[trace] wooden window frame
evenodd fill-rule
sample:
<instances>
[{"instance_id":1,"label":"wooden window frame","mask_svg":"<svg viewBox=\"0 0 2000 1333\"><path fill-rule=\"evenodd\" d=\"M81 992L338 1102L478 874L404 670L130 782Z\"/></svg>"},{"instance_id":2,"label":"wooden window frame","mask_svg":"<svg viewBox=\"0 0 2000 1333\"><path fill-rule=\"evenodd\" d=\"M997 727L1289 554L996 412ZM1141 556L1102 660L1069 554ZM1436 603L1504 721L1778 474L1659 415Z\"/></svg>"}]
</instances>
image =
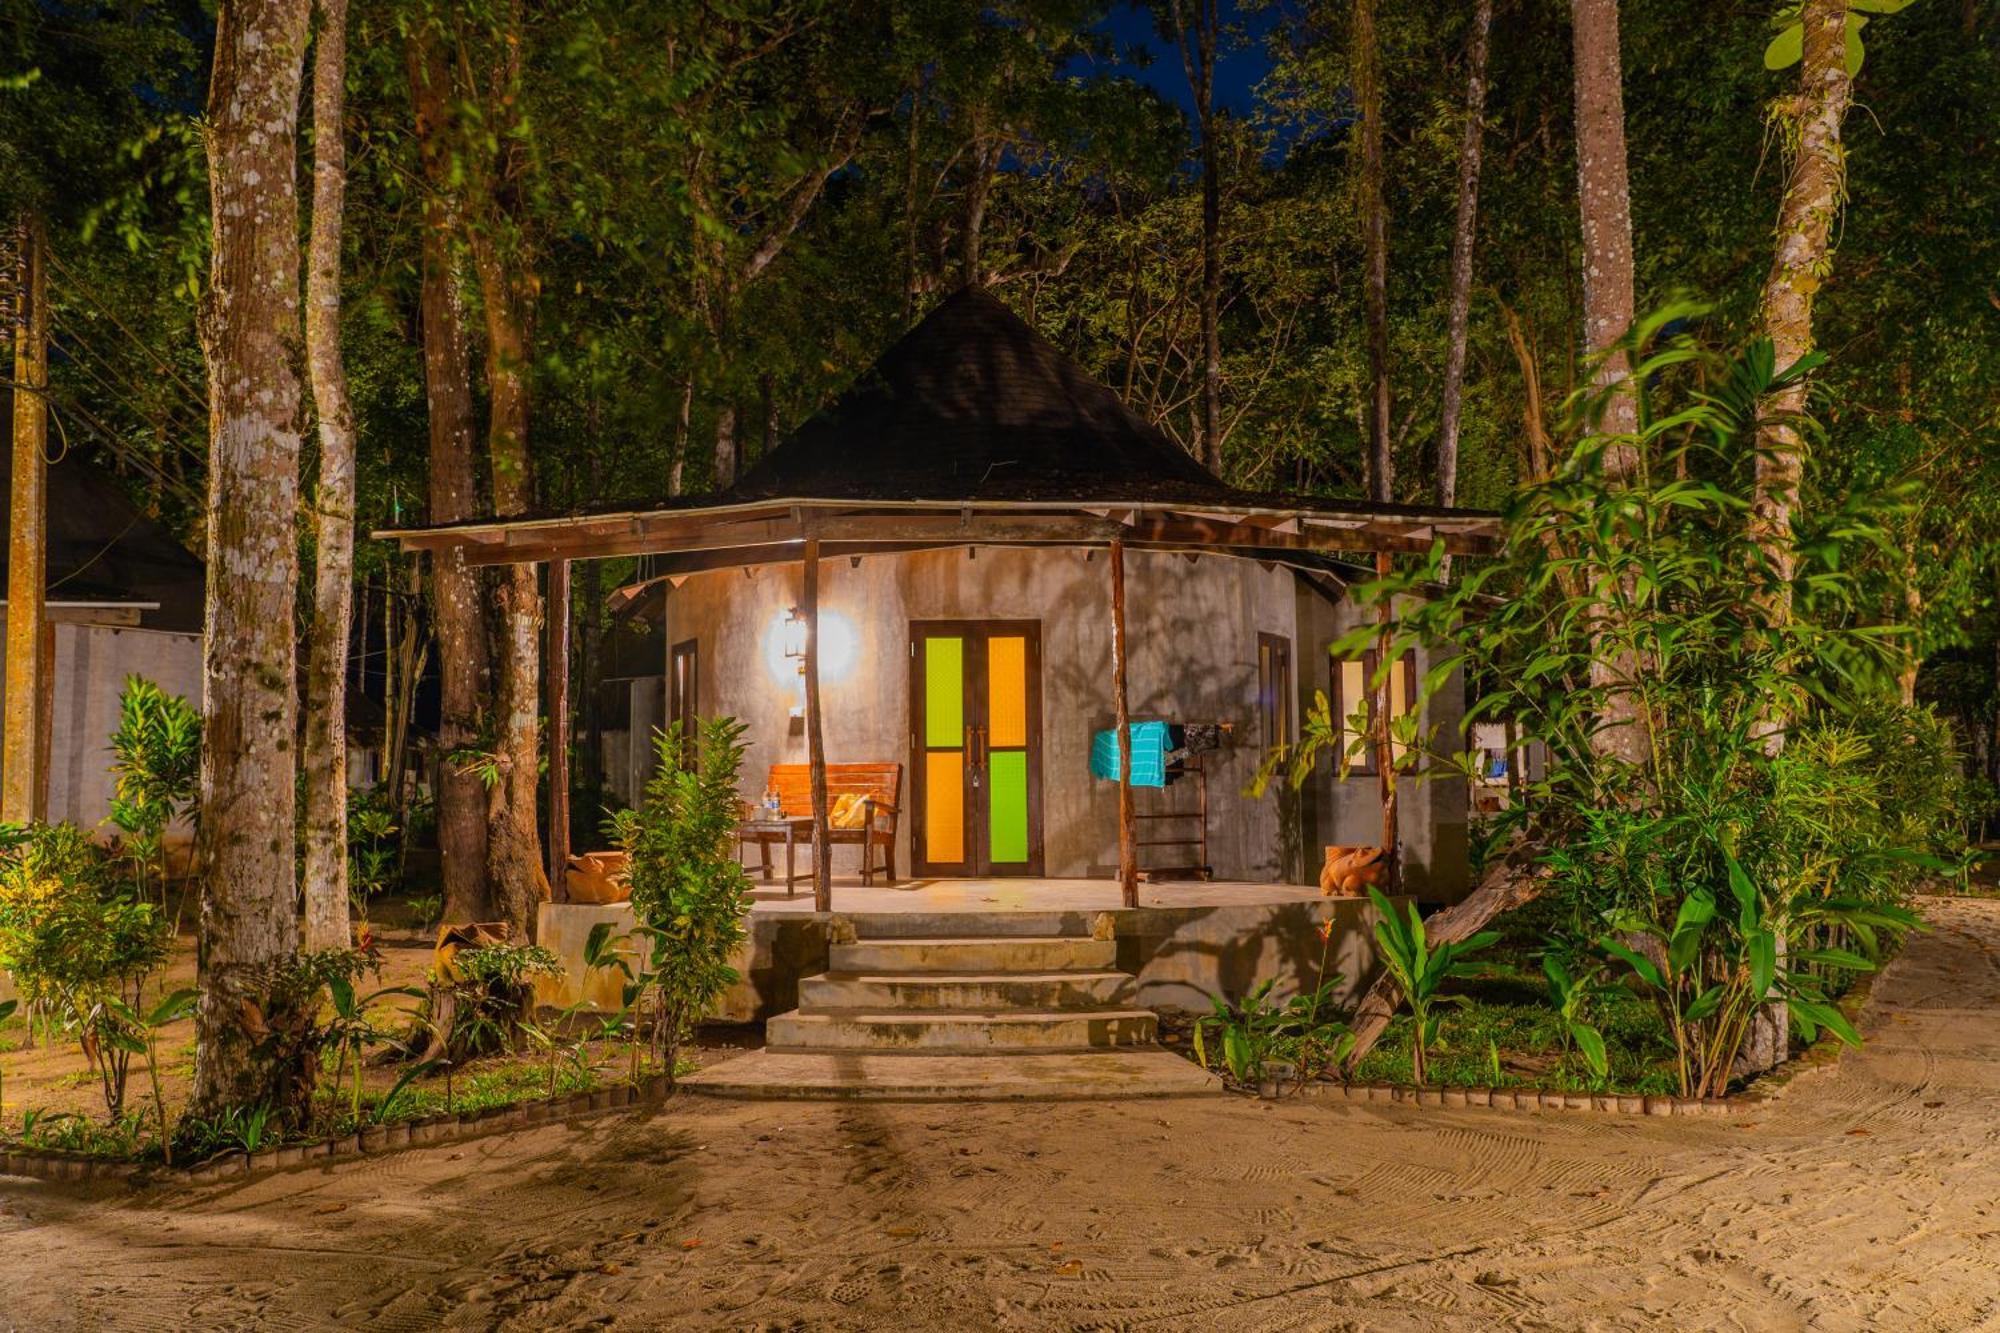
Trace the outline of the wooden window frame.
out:
<instances>
[{"instance_id":1,"label":"wooden window frame","mask_svg":"<svg viewBox=\"0 0 2000 1333\"><path fill-rule=\"evenodd\" d=\"M1329 695L1336 732L1341 738L1341 752L1335 763L1345 760L1349 734L1347 722L1356 710L1357 701L1372 704L1373 682L1379 660L1378 650L1372 648L1364 651L1362 658L1362 699L1358 701L1348 697L1343 685L1343 666L1354 662L1354 658L1334 658L1330 660ZM1403 677L1405 706L1405 715L1415 704L1417 697L1416 661L1414 651L1406 651L1400 660ZM1375 749L1372 744L1363 747L1361 755L1350 763L1347 772L1350 777L1378 777L1379 769Z\"/></svg>"},{"instance_id":2,"label":"wooden window frame","mask_svg":"<svg viewBox=\"0 0 2000 1333\"><path fill-rule=\"evenodd\" d=\"M1258 712L1261 744L1268 750L1291 745L1297 740L1297 703L1294 696L1295 684L1292 667L1292 642L1288 637L1260 631L1257 636ZM1276 679L1267 678L1267 661L1270 665L1268 674Z\"/></svg>"}]
</instances>

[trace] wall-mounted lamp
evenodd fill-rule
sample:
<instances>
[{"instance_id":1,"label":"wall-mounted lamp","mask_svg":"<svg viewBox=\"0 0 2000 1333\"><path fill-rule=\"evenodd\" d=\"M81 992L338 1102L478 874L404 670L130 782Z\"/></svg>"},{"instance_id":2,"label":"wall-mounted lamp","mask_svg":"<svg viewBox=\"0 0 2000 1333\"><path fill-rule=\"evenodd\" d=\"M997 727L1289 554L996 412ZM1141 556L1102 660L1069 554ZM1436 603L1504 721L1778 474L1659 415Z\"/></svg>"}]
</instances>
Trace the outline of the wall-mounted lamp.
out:
<instances>
[{"instance_id":1,"label":"wall-mounted lamp","mask_svg":"<svg viewBox=\"0 0 2000 1333\"><path fill-rule=\"evenodd\" d=\"M784 658L796 662L798 671L803 674L807 645L808 626L805 619L797 607L790 607L783 613L782 626L782 650Z\"/></svg>"}]
</instances>

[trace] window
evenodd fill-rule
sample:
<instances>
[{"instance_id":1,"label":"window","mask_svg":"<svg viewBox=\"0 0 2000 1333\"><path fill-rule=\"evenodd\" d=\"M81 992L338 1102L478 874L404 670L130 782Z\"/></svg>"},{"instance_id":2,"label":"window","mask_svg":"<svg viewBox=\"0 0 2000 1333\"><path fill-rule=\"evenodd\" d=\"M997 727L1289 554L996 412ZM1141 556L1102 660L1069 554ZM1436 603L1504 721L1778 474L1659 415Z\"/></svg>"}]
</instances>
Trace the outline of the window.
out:
<instances>
[{"instance_id":1,"label":"window","mask_svg":"<svg viewBox=\"0 0 2000 1333\"><path fill-rule=\"evenodd\" d=\"M1330 700L1340 736L1340 751L1352 775L1375 775L1378 769L1373 745L1363 744L1357 753L1354 745L1369 738L1372 685L1379 654L1370 649L1359 659L1335 659L1331 665ZM1414 654L1405 653L1388 680L1390 717L1400 718L1408 714L1417 695ZM1393 759L1400 768L1408 746L1392 739Z\"/></svg>"},{"instance_id":2,"label":"window","mask_svg":"<svg viewBox=\"0 0 2000 1333\"><path fill-rule=\"evenodd\" d=\"M1261 742L1267 749L1291 744L1293 740L1293 689L1290 658L1291 642L1283 637L1260 632L1258 639L1258 702Z\"/></svg>"}]
</instances>

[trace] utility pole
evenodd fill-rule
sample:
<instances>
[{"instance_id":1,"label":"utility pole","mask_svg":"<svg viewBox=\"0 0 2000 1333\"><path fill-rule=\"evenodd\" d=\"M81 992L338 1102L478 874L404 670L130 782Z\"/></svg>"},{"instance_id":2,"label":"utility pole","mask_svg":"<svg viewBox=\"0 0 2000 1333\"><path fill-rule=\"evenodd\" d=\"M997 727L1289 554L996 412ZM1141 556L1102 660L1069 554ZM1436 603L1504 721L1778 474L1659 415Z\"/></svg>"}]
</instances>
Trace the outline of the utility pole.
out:
<instances>
[{"instance_id":1,"label":"utility pole","mask_svg":"<svg viewBox=\"0 0 2000 1333\"><path fill-rule=\"evenodd\" d=\"M17 225L12 263L13 380L11 422L11 484L5 650L4 727L0 727L0 819L21 822L44 819L47 811L47 774L50 701L47 693L53 646L45 602L46 582L47 354L48 332L45 240L38 220L24 216Z\"/></svg>"}]
</instances>

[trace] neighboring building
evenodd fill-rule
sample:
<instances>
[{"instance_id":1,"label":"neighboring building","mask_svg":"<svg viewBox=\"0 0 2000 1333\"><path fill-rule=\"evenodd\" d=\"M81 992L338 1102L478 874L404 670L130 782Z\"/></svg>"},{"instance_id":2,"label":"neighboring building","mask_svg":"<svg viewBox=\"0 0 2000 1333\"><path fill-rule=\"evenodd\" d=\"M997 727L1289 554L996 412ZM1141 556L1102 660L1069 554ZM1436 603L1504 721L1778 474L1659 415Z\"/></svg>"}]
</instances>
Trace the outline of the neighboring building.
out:
<instances>
[{"instance_id":1,"label":"neighboring building","mask_svg":"<svg viewBox=\"0 0 2000 1333\"><path fill-rule=\"evenodd\" d=\"M205 567L161 525L138 510L112 475L72 455L50 465L47 480L47 601L52 653L50 729L45 741L50 758L46 818L94 829L108 814L112 785L108 739L118 724L119 696L129 675L145 676L170 692L200 700ZM0 599L4 599L7 511L0 506ZM11 485L10 458L0 450L0 494ZM0 600L0 624L4 624L5 602Z\"/></svg>"}]
</instances>

